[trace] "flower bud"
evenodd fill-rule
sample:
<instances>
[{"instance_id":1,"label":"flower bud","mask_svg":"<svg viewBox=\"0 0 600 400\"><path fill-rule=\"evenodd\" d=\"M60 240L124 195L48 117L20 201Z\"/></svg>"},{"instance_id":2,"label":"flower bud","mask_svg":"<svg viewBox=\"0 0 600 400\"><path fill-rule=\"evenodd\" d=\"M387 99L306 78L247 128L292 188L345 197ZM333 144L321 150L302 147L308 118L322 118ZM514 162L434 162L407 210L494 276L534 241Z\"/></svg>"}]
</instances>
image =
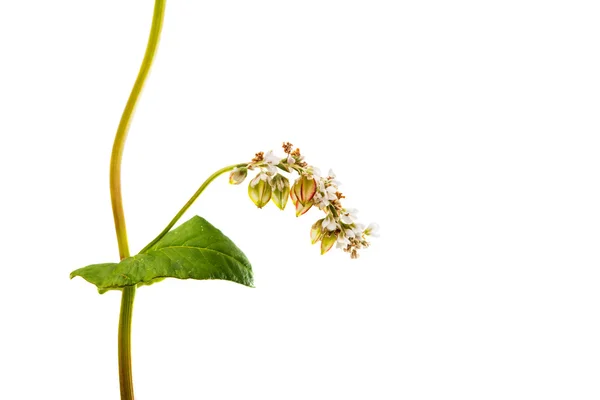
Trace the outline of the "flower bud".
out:
<instances>
[{"instance_id":1,"label":"flower bud","mask_svg":"<svg viewBox=\"0 0 600 400\"><path fill-rule=\"evenodd\" d=\"M229 183L232 184L237 185L242 183L245 179L247 177L248 169L244 167L240 168L237 168L232 171L229 178Z\"/></svg>"},{"instance_id":2,"label":"flower bud","mask_svg":"<svg viewBox=\"0 0 600 400\"><path fill-rule=\"evenodd\" d=\"M271 198L272 192L271 187L268 183L261 179L259 179L254 186L250 183L248 187L248 193L250 198L258 208L262 208L268 203Z\"/></svg>"},{"instance_id":3,"label":"flower bud","mask_svg":"<svg viewBox=\"0 0 600 400\"><path fill-rule=\"evenodd\" d=\"M322 256L324 254L331 249L336 242L337 240L337 236L334 232L324 236L323 237L321 241L321 252Z\"/></svg>"},{"instance_id":4,"label":"flower bud","mask_svg":"<svg viewBox=\"0 0 600 400\"><path fill-rule=\"evenodd\" d=\"M276 166L282 169L287 172L291 172L291 170L288 163L287 164L285 159L284 159Z\"/></svg>"},{"instance_id":5,"label":"flower bud","mask_svg":"<svg viewBox=\"0 0 600 400\"><path fill-rule=\"evenodd\" d=\"M285 177L279 174L277 174L271 181L273 187L271 200L275 203L276 206L283 211L287 203L290 192L290 187L289 180Z\"/></svg>"},{"instance_id":6,"label":"flower bud","mask_svg":"<svg viewBox=\"0 0 600 400\"><path fill-rule=\"evenodd\" d=\"M311 233L310 231L311 239L311 243L314 244L318 242L323 236L323 231L322 227L323 219L321 219L316 222L311 228Z\"/></svg>"},{"instance_id":7,"label":"flower bud","mask_svg":"<svg viewBox=\"0 0 600 400\"><path fill-rule=\"evenodd\" d=\"M303 214L314 205L312 200L317 190L317 182L314 178L303 175L296 180L290 192L290 196L296 207L296 215L299 216Z\"/></svg>"},{"instance_id":8,"label":"flower bud","mask_svg":"<svg viewBox=\"0 0 600 400\"><path fill-rule=\"evenodd\" d=\"M296 210L296 215L297 217L302 215L306 213L312 206L313 205L313 201L311 200L309 203L304 205L299 202L298 201L294 203Z\"/></svg>"}]
</instances>

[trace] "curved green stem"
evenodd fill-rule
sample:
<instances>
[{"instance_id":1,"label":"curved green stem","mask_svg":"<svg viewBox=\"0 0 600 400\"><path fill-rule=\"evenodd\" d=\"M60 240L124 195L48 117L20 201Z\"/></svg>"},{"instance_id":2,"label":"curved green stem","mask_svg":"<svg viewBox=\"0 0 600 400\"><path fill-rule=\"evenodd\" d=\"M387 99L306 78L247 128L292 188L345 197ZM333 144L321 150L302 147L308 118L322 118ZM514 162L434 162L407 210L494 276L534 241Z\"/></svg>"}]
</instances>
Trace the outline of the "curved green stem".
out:
<instances>
[{"instance_id":1,"label":"curved green stem","mask_svg":"<svg viewBox=\"0 0 600 400\"><path fill-rule=\"evenodd\" d=\"M144 58L140 68L139 72L124 110L118 127L111 155L110 176L110 183L111 197L115 226L119 248L121 258L129 257L129 253L123 207L122 203L121 184L121 163L123 151L129 127L134 110L149 72L158 44L164 17L164 12L166 0L156 0L151 30Z\"/></svg>"},{"instance_id":2,"label":"curved green stem","mask_svg":"<svg viewBox=\"0 0 600 400\"><path fill-rule=\"evenodd\" d=\"M139 253L144 253L161 239L165 235L166 235L175 224L201 194L212 181L222 174L226 172L231 171L236 168L246 167L249 163L244 163L242 164L237 164L228 166L221 169L217 171L210 176L206 180L182 208L169 223L158 236L142 249Z\"/></svg>"},{"instance_id":3,"label":"curved green stem","mask_svg":"<svg viewBox=\"0 0 600 400\"><path fill-rule=\"evenodd\" d=\"M163 23L166 0L155 0L154 12L151 29L145 54L139 72L124 110L117 130L111 155L110 170L110 187L112 207L120 257L121 259L129 257L129 251L121 192L121 161L128 130L135 107L150 69L158 44ZM132 311L135 292L135 285L123 289L119 326L119 342L118 351L120 384L121 400L134 400L131 366L131 329Z\"/></svg>"}]
</instances>

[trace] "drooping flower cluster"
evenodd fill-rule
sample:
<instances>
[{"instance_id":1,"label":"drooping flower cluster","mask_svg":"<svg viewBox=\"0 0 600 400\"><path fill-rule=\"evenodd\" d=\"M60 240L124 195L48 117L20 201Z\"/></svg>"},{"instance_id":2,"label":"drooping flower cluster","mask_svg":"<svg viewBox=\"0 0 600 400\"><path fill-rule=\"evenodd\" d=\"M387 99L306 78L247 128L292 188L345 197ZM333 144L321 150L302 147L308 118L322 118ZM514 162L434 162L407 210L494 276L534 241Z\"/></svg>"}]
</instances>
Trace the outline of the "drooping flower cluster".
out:
<instances>
[{"instance_id":1,"label":"drooping flower cluster","mask_svg":"<svg viewBox=\"0 0 600 400\"><path fill-rule=\"evenodd\" d=\"M335 174L330 170L326 177L322 177L318 169L306 163L298 148L294 149L292 143L283 143L283 149L286 157L278 157L270 150L266 155L262 152L257 153L250 163L245 167L235 169L230 176L230 184L241 184L247 176L249 171L257 171L256 176L249 182L248 191L249 196L257 207L262 208L271 200L282 211L286 206L290 197L295 207L297 216L304 215L313 205L325 213L325 217L314 223L310 233L312 243L321 242L321 254L325 254L335 244L353 257L358 258L358 250L369 246L368 236L377 236L378 225L373 223L366 228L361 224L356 222L356 210L343 208L340 200L346 197L337 189L340 184L336 179ZM282 175L279 171L291 172L295 171L299 176L291 186L287 177Z\"/></svg>"}]
</instances>

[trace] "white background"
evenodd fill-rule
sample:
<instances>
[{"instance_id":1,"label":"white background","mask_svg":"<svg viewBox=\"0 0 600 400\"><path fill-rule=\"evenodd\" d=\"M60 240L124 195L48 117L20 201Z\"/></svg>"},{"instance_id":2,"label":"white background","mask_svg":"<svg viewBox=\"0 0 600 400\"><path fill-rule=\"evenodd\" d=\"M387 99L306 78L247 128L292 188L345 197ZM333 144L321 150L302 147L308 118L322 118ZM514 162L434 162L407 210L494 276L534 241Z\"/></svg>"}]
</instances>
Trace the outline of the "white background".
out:
<instances>
[{"instance_id":1,"label":"white background","mask_svg":"<svg viewBox=\"0 0 600 400\"><path fill-rule=\"evenodd\" d=\"M320 256L308 237L309 226L320 216L315 209L297 220L292 210L256 209L247 197L246 188L229 186L225 177L215 182L186 215L201 214L234 240L254 264L255 290L227 282L168 281L138 290L134 315L134 377L138 399L409 399L600 399L600 185L600 55L600 12L595 1L265 1L169 1L159 54L132 124L123 162L124 201L132 253L152 239L211 172L228 164L247 161L259 150L277 149L284 140L299 146L311 164L338 173L347 206L359 208L362 222L379 221L382 237L355 262L339 251ZM101 296L83 279L68 280L69 271L88 264L118 260L108 189L108 164L114 132L144 51L152 10L152 0L3 1L0 17L0 172L1 182L0 399L117 399L116 334L120 294L114 291Z\"/></svg>"}]
</instances>

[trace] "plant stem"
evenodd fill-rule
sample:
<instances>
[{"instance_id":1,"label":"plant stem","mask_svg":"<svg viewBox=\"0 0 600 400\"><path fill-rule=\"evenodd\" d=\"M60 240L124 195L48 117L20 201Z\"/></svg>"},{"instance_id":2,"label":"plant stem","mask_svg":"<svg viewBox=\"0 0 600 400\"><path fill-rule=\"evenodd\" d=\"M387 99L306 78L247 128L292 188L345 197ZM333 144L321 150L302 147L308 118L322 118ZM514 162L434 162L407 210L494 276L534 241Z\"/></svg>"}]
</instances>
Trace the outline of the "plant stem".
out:
<instances>
[{"instance_id":1,"label":"plant stem","mask_svg":"<svg viewBox=\"0 0 600 400\"><path fill-rule=\"evenodd\" d=\"M160 240L164 235L166 235L175 224L194 202L202 193L211 182L219 176L224 173L232 170L236 168L245 167L249 164L247 162L242 164L237 164L228 166L221 169L217 171L210 176L206 180L176 215L163 230L159 235L141 250L140 253L144 253Z\"/></svg>"},{"instance_id":2,"label":"plant stem","mask_svg":"<svg viewBox=\"0 0 600 400\"><path fill-rule=\"evenodd\" d=\"M119 322L118 345L118 351L119 373L121 399L134 400L131 360L131 331L133 304L136 290L136 286L128 286L123 289L122 294L120 316Z\"/></svg>"},{"instance_id":3,"label":"plant stem","mask_svg":"<svg viewBox=\"0 0 600 400\"><path fill-rule=\"evenodd\" d=\"M153 19L146 51L139 72L124 110L117 130L111 155L110 170L110 187L112 207L120 257L121 259L129 257L129 251L121 192L121 161L126 138L132 116L137 102L150 69L158 44L163 23L166 0L155 0ZM135 286L123 288L119 325L118 352L121 400L134 400L131 366L131 327L133 303L135 295Z\"/></svg>"}]
</instances>

